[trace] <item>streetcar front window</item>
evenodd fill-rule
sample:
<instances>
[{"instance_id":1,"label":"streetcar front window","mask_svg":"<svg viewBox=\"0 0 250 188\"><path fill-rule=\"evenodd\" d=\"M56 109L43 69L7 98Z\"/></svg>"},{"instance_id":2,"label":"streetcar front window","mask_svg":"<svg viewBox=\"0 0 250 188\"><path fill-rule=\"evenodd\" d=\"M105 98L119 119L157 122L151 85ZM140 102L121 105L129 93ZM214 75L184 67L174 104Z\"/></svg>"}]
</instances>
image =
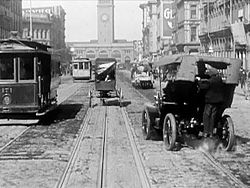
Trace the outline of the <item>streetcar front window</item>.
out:
<instances>
[{"instance_id":1,"label":"streetcar front window","mask_svg":"<svg viewBox=\"0 0 250 188\"><path fill-rule=\"evenodd\" d=\"M20 80L34 80L34 61L33 57L29 57L25 58L21 57L23 58L20 58Z\"/></svg>"},{"instance_id":2,"label":"streetcar front window","mask_svg":"<svg viewBox=\"0 0 250 188\"><path fill-rule=\"evenodd\" d=\"M84 66L85 69L89 69L89 62L85 62L84 64L85 68Z\"/></svg>"},{"instance_id":3,"label":"streetcar front window","mask_svg":"<svg viewBox=\"0 0 250 188\"><path fill-rule=\"evenodd\" d=\"M0 79L3 80L13 80L14 78L14 59L12 58L0 58Z\"/></svg>"},{"instance_id":4,"label":"streetcar front window","mask_svg":"<svg viewBox=\"0 0 250 188\"><path fill-rule=\"evenodd\" d=\"M79 69L81 69L82 71L83 67L83 62L79 62Z\"/></svg>"},{"instance_id":5,"label":"streetcar front window","mask_svg":"<svg viewBox=\"0 0 250 188\"><path fill-rule=\"evenodd\" d=\"M73 67L74 69L78 69L78 65L76 64L74 64Z\"/></svg>"}]
</instances>

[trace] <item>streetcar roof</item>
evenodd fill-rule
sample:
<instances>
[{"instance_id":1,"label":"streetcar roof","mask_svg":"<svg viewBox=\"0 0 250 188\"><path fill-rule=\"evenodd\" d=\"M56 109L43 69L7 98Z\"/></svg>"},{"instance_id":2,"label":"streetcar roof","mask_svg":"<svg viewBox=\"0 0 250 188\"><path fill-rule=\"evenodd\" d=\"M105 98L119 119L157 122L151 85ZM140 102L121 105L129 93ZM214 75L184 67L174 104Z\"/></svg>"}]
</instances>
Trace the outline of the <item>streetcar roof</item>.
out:
<instances>
[{"instance_id":1,"label":"streetcar roof","mask_svg":"<svg viewBox=\"0 0 250 188\"><path fill-rule=\"evenodd\" d=\"M87 62L91 62L91 60L87 59L74 59L76 60L72 60L72 63Z\"/></svg>"},{"instance_id":2,"label":"streetcar roof","mask_svg":"<svg viewBox=\"0 0 250 188\"><path fill-rule=\"evenodd\" d=\"M39 51L48 52L48 48L52 48L50 46L40 43L33 41L26 40L12 39L2 39L4 40L0 40L0 51L5 51L9 52L14 51L12 52L21 51Z\"/></svg>"}]
</instances>

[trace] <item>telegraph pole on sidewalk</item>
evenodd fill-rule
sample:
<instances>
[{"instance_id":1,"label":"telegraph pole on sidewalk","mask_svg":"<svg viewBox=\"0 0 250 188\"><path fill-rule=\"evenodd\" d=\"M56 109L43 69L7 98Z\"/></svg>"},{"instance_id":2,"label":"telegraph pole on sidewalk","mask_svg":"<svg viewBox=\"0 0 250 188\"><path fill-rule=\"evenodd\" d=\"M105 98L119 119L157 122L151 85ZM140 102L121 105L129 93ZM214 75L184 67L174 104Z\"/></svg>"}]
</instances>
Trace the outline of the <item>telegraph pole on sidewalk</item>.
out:
<instances>
[{"instance_id":1,"label":"telegraph pole on sidewalk","mask_svg":"<svg viewBox=\"0 0 250 188\"><path fill-rule=\"evenodd\" d=\"M33 37L33 33L32 22L32 5L31 0L30 1L30 37L31 41Z\"/></svg>"}]
</instances>

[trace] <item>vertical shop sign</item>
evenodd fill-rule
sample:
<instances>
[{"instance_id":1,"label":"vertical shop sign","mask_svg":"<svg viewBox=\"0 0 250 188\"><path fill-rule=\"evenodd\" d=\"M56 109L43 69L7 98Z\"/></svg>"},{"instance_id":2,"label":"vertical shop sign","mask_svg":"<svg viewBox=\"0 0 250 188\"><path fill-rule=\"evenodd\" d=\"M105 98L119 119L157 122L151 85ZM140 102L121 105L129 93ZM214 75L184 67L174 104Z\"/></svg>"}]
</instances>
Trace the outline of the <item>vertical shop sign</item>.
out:
<instances>
[{"instance_id":1,"label":"vertical shop sign","mask_svg":"<svg viewBox=\"0 0 250 188\"><path fill-rule=\"evenodd\" d=\"M163 36L166 37L171 37L172 33L173 25L172 7L170 3L166 3L164 4L163 5Z\"/></svg>"}]
</instances>

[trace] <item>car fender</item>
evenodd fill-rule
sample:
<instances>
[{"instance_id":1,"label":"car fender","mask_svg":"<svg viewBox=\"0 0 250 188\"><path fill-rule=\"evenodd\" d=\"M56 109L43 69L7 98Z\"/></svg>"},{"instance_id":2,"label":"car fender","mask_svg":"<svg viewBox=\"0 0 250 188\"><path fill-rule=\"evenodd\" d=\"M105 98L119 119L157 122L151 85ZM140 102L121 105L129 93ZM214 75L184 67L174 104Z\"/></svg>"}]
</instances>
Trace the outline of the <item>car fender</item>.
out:
<instances>
[{"instance_id":1,"label":"car fender","mask_svg":"<svg viewBox=\"0 0 250 188\"><path fill-rule=\"evenodd\" d=\"M144 109L148 111L151 123L153 124L151 125L155 125L155 119L159 117L160 117L160 112L157 106L154 105L149 103L145 103L147 104L144 104Z\"/></svg>"}]
</instances>

